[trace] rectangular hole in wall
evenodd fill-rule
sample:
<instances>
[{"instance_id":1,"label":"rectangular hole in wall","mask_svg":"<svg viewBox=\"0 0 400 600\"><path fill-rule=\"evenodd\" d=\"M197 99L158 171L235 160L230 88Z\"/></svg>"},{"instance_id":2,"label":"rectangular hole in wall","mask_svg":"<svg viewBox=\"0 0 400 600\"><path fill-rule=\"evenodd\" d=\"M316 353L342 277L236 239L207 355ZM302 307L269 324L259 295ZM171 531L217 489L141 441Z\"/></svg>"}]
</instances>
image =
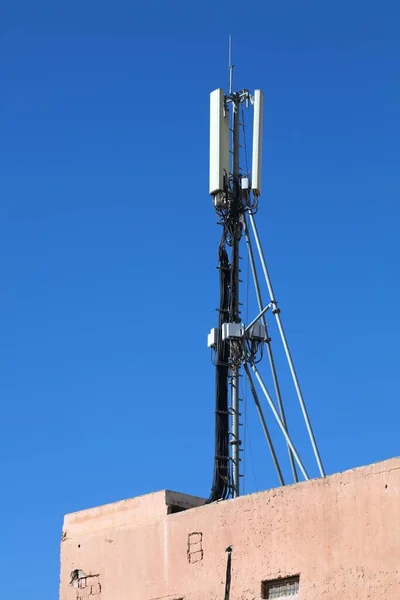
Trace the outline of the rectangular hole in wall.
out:
<instances>
[{"instance_id":1,"label":"rectangular hole in wall","mask_svg":"<svg viewBox=\"0 0 400 600\"><path fill-rule=\"evenodd\" d=\"M263 599L272 599L279 600L287 598L290 600L297 600L299 597L299 575L289 577L263 581L261 588L261 594Z\"/></svg>"},{"instance_id":2,"label":"rectangular hole in wall","mask_svg":"<svg viewBox=\"0 0 400 600\"><path fill-rule=\"evenodd\" d=\"M167 514L173 514L187 510L187 508L181 506L175 505L169 505L167 509ZM182 600L180 599L175 599L178 600Z\"/></svg>"}]
</instances>

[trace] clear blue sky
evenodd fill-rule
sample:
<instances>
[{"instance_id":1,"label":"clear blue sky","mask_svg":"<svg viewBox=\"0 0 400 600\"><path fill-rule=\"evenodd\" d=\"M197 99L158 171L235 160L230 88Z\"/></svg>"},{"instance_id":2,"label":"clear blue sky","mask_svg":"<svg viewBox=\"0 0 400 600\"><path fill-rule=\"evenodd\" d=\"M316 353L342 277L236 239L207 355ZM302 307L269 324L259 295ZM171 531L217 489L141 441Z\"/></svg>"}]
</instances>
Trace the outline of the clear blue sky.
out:
<instances>
[{"instance_id":1,"label":"clear blue sky","mask_svg":"<svg viewBox=\"0 0 400 600\"><path fill-rule=\"evenodd\" d=\"M235 85L265 90L264 187L258 219L273 280L326 469L330 473L399 454L399 312L400 130L399 3L391 1L283 2L148 2L70 0L0 1L0 173L1 373L0 467L2 480L0 554L2 569L2 598L53 600L58 594L59 544L64 513L168 487L200 495L208 495L212 477L214 374L206 344L207 332L215 324L218 295L216 263L219 230L208 194L208 93L227 84L227 36L234 35ZM275 486L276 480L253 408L247 399L246 491ZM311 458L302 432L292 420L303 456ZM293 419L296 405L285 374L283 384Z\"/></svg>"}]
</instances>

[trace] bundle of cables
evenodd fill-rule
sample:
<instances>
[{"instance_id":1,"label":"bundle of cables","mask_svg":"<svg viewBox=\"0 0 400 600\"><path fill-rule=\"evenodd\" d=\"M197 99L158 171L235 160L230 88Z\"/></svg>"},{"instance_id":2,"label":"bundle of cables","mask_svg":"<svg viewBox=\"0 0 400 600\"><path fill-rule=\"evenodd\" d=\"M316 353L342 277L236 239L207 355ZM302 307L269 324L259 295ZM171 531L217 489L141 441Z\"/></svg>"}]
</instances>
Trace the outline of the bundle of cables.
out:
<instances>
[{"instance_id":1,"label":"bundle of cables","mask_svg":"<svg viewBox=\"0 0 400 600\"><path fill-rule=\"evenodd\" d=\"M243 350L241 342L231 340L222 340L222 329L224 323L240 322L238 298L235 296L238 285L238 274L239 250L238 246L242 233L243 215L245 211L253 213L257 211L257 197L252 202L250 193L242 191L240 179L230 177L226 193L226 202L216 206L216 211L223 229L218 254L218 262L220 289L218 336L214 362L216 369L215 420L215 449L213 479L212 488L208 502L225 499L231 496L233 488L232 473L229 449L230 445L228 387L231 366L241 364ZM248 354L255 360L261 346L252 342L247 349ZM231 262L228 255L228 248L231 248Z\"/></svg>"},{"instance_id":2,"label":"bundle of cables","mask_svg":"<svg viewBox=\"0 0 400 600\"><path fill-rule=\"evenodd\" d=\"M229 454L229 418L228 395L229 355L229 346L227 342L222 340L222 324L229 321L230 287L230 266L225 245L225 231L223 233L219 249L220 302L219 309L218 338L215 363L216 369L215 421L215 451L213 481L209 502L229 498L232 483Z\"/></svg>"}]
</instances>

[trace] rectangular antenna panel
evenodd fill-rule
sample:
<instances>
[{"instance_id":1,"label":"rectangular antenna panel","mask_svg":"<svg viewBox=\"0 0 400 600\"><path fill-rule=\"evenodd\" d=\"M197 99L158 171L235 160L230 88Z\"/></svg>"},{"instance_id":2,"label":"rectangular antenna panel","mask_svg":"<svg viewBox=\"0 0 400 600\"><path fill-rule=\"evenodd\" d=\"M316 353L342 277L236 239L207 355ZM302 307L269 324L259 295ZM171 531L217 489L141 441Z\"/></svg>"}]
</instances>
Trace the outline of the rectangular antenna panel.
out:
<instances>
[{"instance_id":1,"label":"rectangular antenna panel","mask_svg":"<svg viewBox=\"0 0 400 600\"><path fill-rule=\"evenodd\" d=\"M229 114L225 107L224 93L222 89L216 89L210 95L210 168L209 193L213 196L224 190L224 186L225 178L229 177L229 166L230 162L229 143Z\"/></svg>"},{"instance_id":2,"label":"rectangular antenna panel","mask_svg":"<svg viewBox=\"0 0 400 600\"><path fill-rule=\"evenodd\" d=\"M261 90L255 90L254 95L254 111L253 134L252 168L252 189L255 195L261 195L261 172L262 150L262 136L263 114L263 94Z\"/></svg>"}]
</instances>

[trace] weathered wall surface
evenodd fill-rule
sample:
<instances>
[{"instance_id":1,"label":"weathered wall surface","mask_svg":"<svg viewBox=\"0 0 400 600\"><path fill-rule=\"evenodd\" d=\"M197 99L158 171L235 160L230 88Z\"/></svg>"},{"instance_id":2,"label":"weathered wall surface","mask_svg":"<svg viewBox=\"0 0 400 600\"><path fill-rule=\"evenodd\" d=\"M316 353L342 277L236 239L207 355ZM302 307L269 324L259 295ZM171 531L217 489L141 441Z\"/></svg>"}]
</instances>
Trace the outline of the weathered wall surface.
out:
<instances>
[{"instance_id":1,"label":"weathered wall surface","mask_svg":"<svg viewBox=\"0 0 400 600\"><path fill-rule=\"evenodd\" d=\"M232 546L232 572L230 600L251 600L261 598L261 581L300 574L300 600L400 600L400 458L383 462L328 477L205 506L200 499L169 492L162 492L66 516L61 546L61 573L60 600L147 600L160 599L211 600L224 598L227 558L226 547ZM198 506L187 511L168 514L170 504L178 507Z\"/></svg>"}]
</instances>

